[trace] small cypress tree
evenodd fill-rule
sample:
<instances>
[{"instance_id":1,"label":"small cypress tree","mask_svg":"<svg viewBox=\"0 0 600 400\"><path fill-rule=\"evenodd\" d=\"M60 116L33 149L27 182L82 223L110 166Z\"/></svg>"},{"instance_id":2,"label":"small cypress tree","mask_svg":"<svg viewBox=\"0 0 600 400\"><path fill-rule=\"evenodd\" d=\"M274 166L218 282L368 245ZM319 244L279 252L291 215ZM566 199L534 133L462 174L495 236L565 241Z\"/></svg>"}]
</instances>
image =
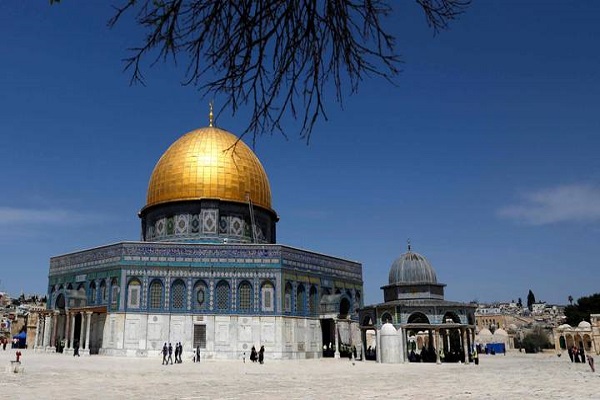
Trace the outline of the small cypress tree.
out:
<instances>
[{"instance_id":1,"label":"small cypress tree","mask_svg":"<svg viewBox=\"0 0 600 400\"><path fill-rule=\"evenodd\" d=\"M533 305L536 301L535 296L531 290L530 289L527 298L527 306L530 311L532 311L533 307Z\"/></svg>"}]
</instances>

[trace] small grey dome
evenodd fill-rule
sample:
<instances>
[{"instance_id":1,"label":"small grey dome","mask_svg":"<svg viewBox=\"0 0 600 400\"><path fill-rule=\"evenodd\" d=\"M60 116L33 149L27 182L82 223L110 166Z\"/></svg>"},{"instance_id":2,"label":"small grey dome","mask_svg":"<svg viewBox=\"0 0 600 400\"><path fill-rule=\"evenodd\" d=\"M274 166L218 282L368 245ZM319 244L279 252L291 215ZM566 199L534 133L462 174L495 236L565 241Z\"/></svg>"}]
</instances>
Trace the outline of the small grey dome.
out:
<instances>
[{"instance_id":1,"label":"small grey dome","mask_svg":"<svg viewBox=\"0 0 600 400\"><path fill-rule=\"evenodd\" d=\"M435 271L424 256L413 252L410 249L395 260L390 269L389 276L389 285L398 284L427 283L437 284L437 279Z\"/></svg>"}]
</instances>

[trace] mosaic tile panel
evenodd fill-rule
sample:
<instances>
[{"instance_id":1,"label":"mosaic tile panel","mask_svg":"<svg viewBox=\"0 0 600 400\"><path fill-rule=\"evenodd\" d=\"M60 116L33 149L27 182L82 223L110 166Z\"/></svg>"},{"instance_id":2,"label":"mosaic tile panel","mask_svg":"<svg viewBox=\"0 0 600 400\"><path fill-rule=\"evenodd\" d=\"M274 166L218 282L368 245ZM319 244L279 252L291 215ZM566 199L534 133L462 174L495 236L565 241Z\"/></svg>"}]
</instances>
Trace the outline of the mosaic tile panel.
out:
<instances>
[{"instance_id":1,"label":"mosaic tile panel","mask_svg":"<svg viewBox=\"0 0 600 400\"><path fill-rule=\"evenodd\" d=\"M184 214L182 215L177 215L175 218L175 232L177 235L181 235L189 233L188 232L189 220L189 216L188 214Z\"/></svg>"},{"instance_id":2,"label":"mosaic tile panel","mask_svg":"<svg viewBox=\"0 0 600 400\"><path fill-rule=\"evenodd\" d=\"M200 231L200 216L197 214L195 214L191 216L191 223L190 221L191 228L191 232L194 233L199 233Z\"/></svg>"},{"instance_id":3,"label":"mosaic tile panel","mask_svg":"<svg viewBox=\"0 0 600 400\"><path fill-rule=\"evenodd\" d=\"M244 222L241 218L237 217L231 217L231 227L230 232L232 235L241 236L243 235L244 227Z\"/></svg>"},{"instance_id":4,"label":"mosaic tile panel","mask_svg":"<svg viewBox=\"0 0 600 400\"><path fill-rule=\"evenodd\" d=\"M221 216L219 219L219 233L222 234L227 234L229 230L229 218L226 216Z\"/></svg>"},{"instance_id":5,"label":"mosaic tile panel","mask_svg":"<svg viewBox=\"0 0 600 400\"><path fill-rule=\"evenodd\" d=\"M168 235L172 235L174 234L175 222L175 218L173 217L168 217L166 221L166 234Z\"/></svg>"},{"instance_id":6,"label":"mosaic tile panel","mask_svg":"<svg viewBox=\"0 0 600 400\"><path fill-rule=\"evenodd\" d=\"M217 234L217 210L202 210L202 227L203 233L213 234Z\"/></svg>"},{"instance_id":7,"label":"mosaic tile panel","mask_svg":"<svg viewBox=\"0 0 600 400\"><path fill-rule=\"evenodd\" d=\"M155 227L156 227L156 237L161 237L165 235L166 231L166 219L164 218L157 220Z\"/></svg>"}]
</instances>

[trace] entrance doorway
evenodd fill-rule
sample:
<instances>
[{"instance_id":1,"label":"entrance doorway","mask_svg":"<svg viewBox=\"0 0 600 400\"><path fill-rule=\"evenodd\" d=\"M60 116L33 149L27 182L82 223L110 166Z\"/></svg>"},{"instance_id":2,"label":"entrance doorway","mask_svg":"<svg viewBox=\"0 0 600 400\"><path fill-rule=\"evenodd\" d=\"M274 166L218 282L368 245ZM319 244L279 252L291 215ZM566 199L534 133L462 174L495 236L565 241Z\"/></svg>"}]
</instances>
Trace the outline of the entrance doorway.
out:
<instances>
[{"instance_id":1,"label":"entrance doorway","mask_svg":"<svg viewBox=\"0 0 600 400\"><path fill-rule=\"evenodd\" d=\"M321 319L322 336L323 350L323 357L334 357L335 353L335 342L336 344L335 335L335 324L333 319Z\"/></svg>"},{"instance_id":2,"label":"entrance doorway","mask_svg":"<svg viewBox=\"0 0 600 400\"><path fill-rule=\"evenodd\" d=\"M81 348L81 344L79 339L81 334L82 324L82 314L80 313L76 313L74 320L74 329L73 344L73 348L78 347L76 348Z\"/></svg>"}]
</instances>

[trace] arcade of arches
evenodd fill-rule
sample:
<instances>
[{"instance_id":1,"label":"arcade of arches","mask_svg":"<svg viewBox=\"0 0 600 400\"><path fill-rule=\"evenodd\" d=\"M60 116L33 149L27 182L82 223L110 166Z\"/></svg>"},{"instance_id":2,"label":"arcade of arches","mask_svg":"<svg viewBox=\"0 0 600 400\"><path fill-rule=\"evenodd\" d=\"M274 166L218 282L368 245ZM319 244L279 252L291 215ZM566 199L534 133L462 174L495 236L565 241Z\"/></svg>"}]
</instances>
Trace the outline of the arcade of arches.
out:
<instances>
[{"instance_id":1,"label":"arcade of arches","mask_svg":"<svg viewBox=\"0 0 600 400\"><path fill-rule=\"evenodd\" d=\"M576 328L566 324L561 325L553 330L555 347L556 351L558 352L570 349L574 347L581 349L586 353L600 355L600 314L590 314L590 322L584 321L580 322Z\"/></svg>"}]
</instances>

